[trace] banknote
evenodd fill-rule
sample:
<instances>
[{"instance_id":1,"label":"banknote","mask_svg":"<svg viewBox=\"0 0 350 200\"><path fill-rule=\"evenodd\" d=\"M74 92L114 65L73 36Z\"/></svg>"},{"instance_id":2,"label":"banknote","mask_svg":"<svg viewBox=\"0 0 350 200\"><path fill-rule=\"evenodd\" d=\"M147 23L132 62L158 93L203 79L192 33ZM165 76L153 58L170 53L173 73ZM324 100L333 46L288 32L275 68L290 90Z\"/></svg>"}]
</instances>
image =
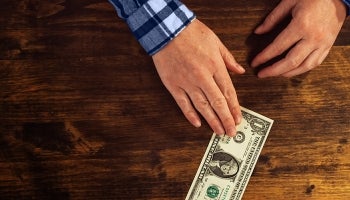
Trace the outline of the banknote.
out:
<instances>
[{"instance_id":1,"label":"banknote","mask_svg":"<svg viewBox=\"0 0 350 200\"><path fill-rule=\"evenodd\" d=\"M237 128L237 133L235 137L219 136L214 133L210 141L197 172L186 197L186 200L237 200L241 199L245 190L259 156L273 123L273 120L247 109L242 107L242 111L243 119L241 123Z\"/></svg>"}]
</instances>

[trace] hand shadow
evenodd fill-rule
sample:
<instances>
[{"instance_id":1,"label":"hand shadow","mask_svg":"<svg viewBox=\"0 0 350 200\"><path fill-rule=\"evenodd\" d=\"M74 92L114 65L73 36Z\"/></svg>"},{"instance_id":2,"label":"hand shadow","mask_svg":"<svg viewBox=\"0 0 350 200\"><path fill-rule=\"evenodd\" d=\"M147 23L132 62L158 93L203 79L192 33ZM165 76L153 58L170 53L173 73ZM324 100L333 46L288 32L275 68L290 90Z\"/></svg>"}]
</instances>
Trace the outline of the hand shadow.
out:
<instances>
[{"instance_id":1,"label":"hand shadow","mask_svg":"<svg viewBox=\"0 0 350 200\"><path fill-rule=\"evenodd\" d=\"M267 33L259 35L254 33L252 30L252 32L248 37L245 42L248 48L248 54L246 62L250 64L255 57L257 55L263 50L270 44L271 44L276 37L287 27L293 17L289 16L284 19L275 27L270 31ZM265 63L255 68L254 69L254 73L256 76L258 72L263 69L284 58L288 52L293 46L280 55L277 56ZM262 21L257 25L259 25L264 21ZM265 19L264 17L263 20ZM255 30L256 26L254 29Z\"/></svg>"},{"instance_id":2,"label":"hand shadow","mask_svg":"<svg viewBox=\"0 0 350 200\"><path fill-rule=\"evenodd\" d=\"M264 34L259 35L254 33L252 30L252 32L248 37L245 42L248 48L248 54L246 62L250 64L255 57L257 55L263 50L270 44L271 44L276 37L288 26L292 19L292 18L291 14L285 18L277 25L270 31ZM295 44L291 46L291 47L281 54L273 58L257 67L253 69L255 75L257 75L259 71L275 63L284 58L289 51L295 46ZM304 78L306 78L309 72L307 72L290 79L293 84L291 84L295 87L296 87L301 83ZM259 26L262 22L262 21L258 24ZM263 20L265 19L264 17Z\"/></svg>"}]
</instances>

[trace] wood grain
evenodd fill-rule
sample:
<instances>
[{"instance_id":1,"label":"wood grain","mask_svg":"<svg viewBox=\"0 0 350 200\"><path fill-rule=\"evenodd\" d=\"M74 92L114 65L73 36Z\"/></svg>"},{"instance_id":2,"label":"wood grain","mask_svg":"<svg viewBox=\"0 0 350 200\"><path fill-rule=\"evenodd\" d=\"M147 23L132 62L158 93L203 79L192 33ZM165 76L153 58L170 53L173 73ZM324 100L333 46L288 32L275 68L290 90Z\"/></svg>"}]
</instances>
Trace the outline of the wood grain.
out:
<instances>
[{"instance_id":1,"label":"wood grain","mask_svg":"<svg viewBox=\"0 0 350 200\"><path fill-rule=\"evenodd\" d=\"M137 200L184 199L209 141L212 132L207 124L197 129L188 123L174 101L161 82L151 60L135 40L124 22L117 17L113 8L107 1L95 0L2 0L0 11L0 199L133 199ZM243 199L350 199L350 72L350 21L346 21L333 49L321 66L304 75L289 79L280 78L258 79L248 65L250 59L273 39L281 27L269 34L262 36L253 35L252 31L278 2L277 0L216 1L185 0L186 5L194 11L199 19L213 29L239 62L246 67L247 73L241 76L231 74L241 105L276 120L251 178Z\"/></svg>"}]
</instances>

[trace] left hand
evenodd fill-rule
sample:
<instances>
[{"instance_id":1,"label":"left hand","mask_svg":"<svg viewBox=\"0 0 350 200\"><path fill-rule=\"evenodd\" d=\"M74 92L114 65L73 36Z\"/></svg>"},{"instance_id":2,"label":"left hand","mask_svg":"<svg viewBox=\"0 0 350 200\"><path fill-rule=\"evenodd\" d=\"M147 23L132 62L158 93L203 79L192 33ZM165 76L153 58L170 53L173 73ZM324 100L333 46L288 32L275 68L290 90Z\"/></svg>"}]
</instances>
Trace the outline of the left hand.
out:
<instances>
[{"instance_id":1,"label":"left hand","mask_svg":"<svg viewBox=\"0 0 350 200\"><path fill-rule=\"evenodd\" d=\"M197 127L201 126L201 124L198 112L203 116L215 133L220 134L225 134L231 136L236 136L236 127L240 122L242 117L240 108L235 89L227 69L237 74L241 74L245 71L236 61L232 55L213 31L197 19L195 19L176 37L171 41L161 50L152 56L155 66L162 81L166 87L173 96L183 113L190 123Z\"/></svg>"},{"instance_id":2,"label":"left hand","mask_svg":"<svg viewBox=\"0 0 350 200\"><path fill-rule=\"evenodd\" d=\"M261 70L257 76L261 78L275 76L279 76L290 77L301 74L308 71L321 64L328 54L346 18L346 8L344 4L341 0L282 0L276 8L270 13L262 24L255 29L255 34L263 34L268 32L284 18L291 13L293 19L284 30L275 38L273 42L269 45L253 59L251 66L256 67L285 52L291 48L285 57L279 61Z\"/></svg>"}]
</instances>

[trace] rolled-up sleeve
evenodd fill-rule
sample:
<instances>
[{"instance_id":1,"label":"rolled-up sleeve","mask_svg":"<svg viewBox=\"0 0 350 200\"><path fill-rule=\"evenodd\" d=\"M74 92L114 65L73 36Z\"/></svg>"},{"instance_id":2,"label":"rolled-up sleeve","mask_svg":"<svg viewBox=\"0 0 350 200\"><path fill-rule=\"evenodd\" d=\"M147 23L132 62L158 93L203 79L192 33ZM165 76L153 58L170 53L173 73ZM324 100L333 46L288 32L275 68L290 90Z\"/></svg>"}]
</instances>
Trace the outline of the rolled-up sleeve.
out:
<instances>
[{"instance_id":1,"label":"rolled-up sleeve","mask_svg":"<svg viewBox=\"0 0 350 200\"><path fill-rule=\"evenodd\" d=\"M194 13L178 0L147 0L149 1L141 0L109 0L114 6L117 11L119 17L123 18L127 23L133 34L149 55L154 55L181 32L195 17Z\"/></svg>"}]
</instances>

